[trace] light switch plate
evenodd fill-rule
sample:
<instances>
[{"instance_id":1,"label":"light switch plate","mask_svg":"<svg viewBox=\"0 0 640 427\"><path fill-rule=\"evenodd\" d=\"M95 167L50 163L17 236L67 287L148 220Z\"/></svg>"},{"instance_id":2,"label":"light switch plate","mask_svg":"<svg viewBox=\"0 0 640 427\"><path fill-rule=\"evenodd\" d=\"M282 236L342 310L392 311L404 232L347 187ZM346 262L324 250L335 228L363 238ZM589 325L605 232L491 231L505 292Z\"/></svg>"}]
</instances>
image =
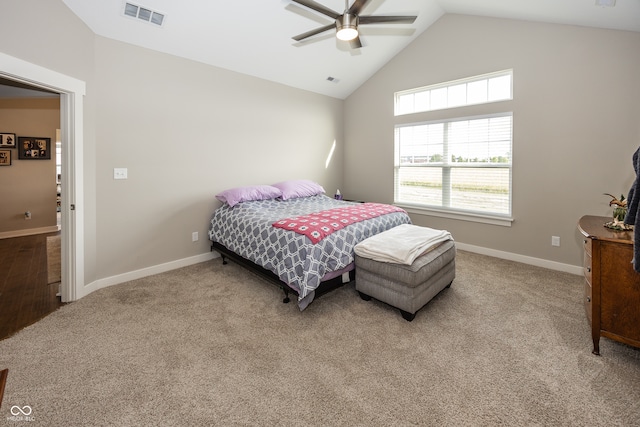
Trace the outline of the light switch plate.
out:
<instances>
[{"instance_id":1,"label":"light switch plate","mask_svg":"<svg viewBox=\"0 0 640 427\"><path fill-rule=\"evenodd\" d=\"M114 168L114 179L116 180L127 179L128 177L128 172L127 168Z\"/></svg>"}]
</instances>

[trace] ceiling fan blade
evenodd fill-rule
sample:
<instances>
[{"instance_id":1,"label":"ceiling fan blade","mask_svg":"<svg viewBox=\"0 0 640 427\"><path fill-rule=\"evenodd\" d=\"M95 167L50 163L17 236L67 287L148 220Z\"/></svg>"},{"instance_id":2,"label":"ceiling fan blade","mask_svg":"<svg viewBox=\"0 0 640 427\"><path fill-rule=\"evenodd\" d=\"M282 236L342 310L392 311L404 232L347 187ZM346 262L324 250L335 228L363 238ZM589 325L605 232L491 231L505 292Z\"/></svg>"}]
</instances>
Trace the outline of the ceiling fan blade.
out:
<instances>
[{"instance_id":1,"label":"ceiling fan blade","mask_svg":"<svg viewBox=\"0 0 640 427\"><path fill-rule=\"evenodd\" d=\"M362 46L362 44L358 35L355 39L349 41L350 46L352 49L361 48Z\"/></svg>"},{"instance_id":2,"label":"ceiling fan blade","mask_svg":"<svg viewBox=\"0 0 640 427\"><path fill-rule=\"evenodd\" d=\"M312 0L291 0L294 2L325 15L330 17L336 20L340 15L340 14L316 2Z\"/></svg>"},{"instance_id":3,"label":"ceiling fan blade","mask_svg":"<svg viewBox=\"0 0 640 427\"><path fill-rule=\"evenodd\" d=\"M327 25L301 34L297 36L293 37L293 39L297 41L301 41L307 38L323 32L327 31L336 27L336 26L335 22L331 24Z\"/></svg>"},{"instance_id":4,"label":"ceiling fan blade","mask_svg":"<svg viewBox=\"0 0 640 427\"><path fill-rule=\"evenodd\" d=\"M359 16L359 24L385 23L413 23L418 16Z\"/></svg>"},{"instance_id":5,"label":"ceiling fan blade","mask_svg":"<svg viewBox=\"0 0 640 427\"><path fill-rule=\"evenodd\" d=\"M366 5L371 0L356 0L348 10L348 13L356 15L359 15L360 12Z\"/></svg>"}]
</instances>

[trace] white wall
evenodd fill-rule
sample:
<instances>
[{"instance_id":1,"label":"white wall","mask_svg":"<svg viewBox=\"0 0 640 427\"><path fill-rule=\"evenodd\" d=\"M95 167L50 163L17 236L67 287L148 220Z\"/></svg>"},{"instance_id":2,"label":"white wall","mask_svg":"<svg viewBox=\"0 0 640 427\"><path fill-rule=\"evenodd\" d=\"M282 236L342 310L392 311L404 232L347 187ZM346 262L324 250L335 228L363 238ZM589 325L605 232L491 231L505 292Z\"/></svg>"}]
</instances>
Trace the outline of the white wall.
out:
<instances>
[{"instance_id":1,"label":"white wall","mask_svg":"<svg viewBox=\"0 0 640 427\"><path fill-rule=\"evenodd\" d=\"M220 205L213 197L222 190L240 185L269 184L288 179L308 178L321 183L330 195L342 180L343 101L307 92L103 38L96 39L97 124L96 130L97 232L98 276L102 277L208 252L210 245L206 236L208 223L214 208ZM113 180L113 167L128 167L128 180ZM334 140L338 145L333 161L325 168L326 160ZM191 234L199 231L200 241L192 244Z\"/></svg>"},{"instance_id":2,"label":"white wall","mask_svg":"<svg viewBox=\"0 0 640 427\"><path fill-rule=\"evenodd\" d=\"M514 114L513 167L513 225L506 227L413 214L412 219L416 224L450 230L457 241L467 244L575 266L582 265L581 239L576 229L577 220L584 214L610 215L609 200L603 193L626 194L635 177L630 158L640 143L640 33L627 32L457 15L445 15L347 99L345 107L345 191L349 197L386 202L393 202L393 93L397 91L512 68L514 73L514 100L500 106ZM475 106L417 115L397 119L405 122L474 115L484 110ZM551 235L561 236L561 247L551 247Z\"/></svg>"}]
</instances>

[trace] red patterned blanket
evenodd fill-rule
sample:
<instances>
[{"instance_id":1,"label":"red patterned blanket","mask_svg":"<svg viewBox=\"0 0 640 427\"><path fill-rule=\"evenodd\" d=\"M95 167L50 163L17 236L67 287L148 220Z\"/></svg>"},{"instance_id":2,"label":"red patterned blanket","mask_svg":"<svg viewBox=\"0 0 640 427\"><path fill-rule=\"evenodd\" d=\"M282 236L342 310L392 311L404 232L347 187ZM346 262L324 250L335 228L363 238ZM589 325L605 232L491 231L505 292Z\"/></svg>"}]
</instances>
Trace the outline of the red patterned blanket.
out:
<instances>
[{"instance_id":1,"label":"red patterned blanket","mask_svg":"<svg viewBox=\"0 0 640 427\"><path fill-rule=\"evenodd\" d=\"M283 219L272 223L273 227L280 228L305 235L315 244L332 233L343 228L348 225L390 213L397 212L404 212L404 210L395 206L385 204L373 203L360 203L360 204L331 209L315 213Z\"/></svg>"}]
</instances>

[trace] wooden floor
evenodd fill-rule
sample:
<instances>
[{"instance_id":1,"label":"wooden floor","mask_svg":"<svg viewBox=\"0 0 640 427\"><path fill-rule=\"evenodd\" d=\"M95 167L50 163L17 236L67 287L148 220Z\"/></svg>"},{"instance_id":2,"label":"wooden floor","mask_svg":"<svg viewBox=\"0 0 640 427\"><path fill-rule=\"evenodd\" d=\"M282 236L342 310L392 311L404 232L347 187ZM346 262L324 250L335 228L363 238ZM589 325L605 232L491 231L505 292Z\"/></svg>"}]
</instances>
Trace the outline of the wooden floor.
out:
<instances>
[{"instance_id":1,"label":"wooden floor","mask_svg":"<svg viewBox=\"0 0 640 427\"><path fill-rule=\"evenodd\" d=\"M47 285L46 237L58 233L50 233L37 235L4 239L0 239L0 340L9 337L23 328L36 322L57 309L63 305L56 295L59 290L59 284Z\"/></svg>"}]
</instances>

